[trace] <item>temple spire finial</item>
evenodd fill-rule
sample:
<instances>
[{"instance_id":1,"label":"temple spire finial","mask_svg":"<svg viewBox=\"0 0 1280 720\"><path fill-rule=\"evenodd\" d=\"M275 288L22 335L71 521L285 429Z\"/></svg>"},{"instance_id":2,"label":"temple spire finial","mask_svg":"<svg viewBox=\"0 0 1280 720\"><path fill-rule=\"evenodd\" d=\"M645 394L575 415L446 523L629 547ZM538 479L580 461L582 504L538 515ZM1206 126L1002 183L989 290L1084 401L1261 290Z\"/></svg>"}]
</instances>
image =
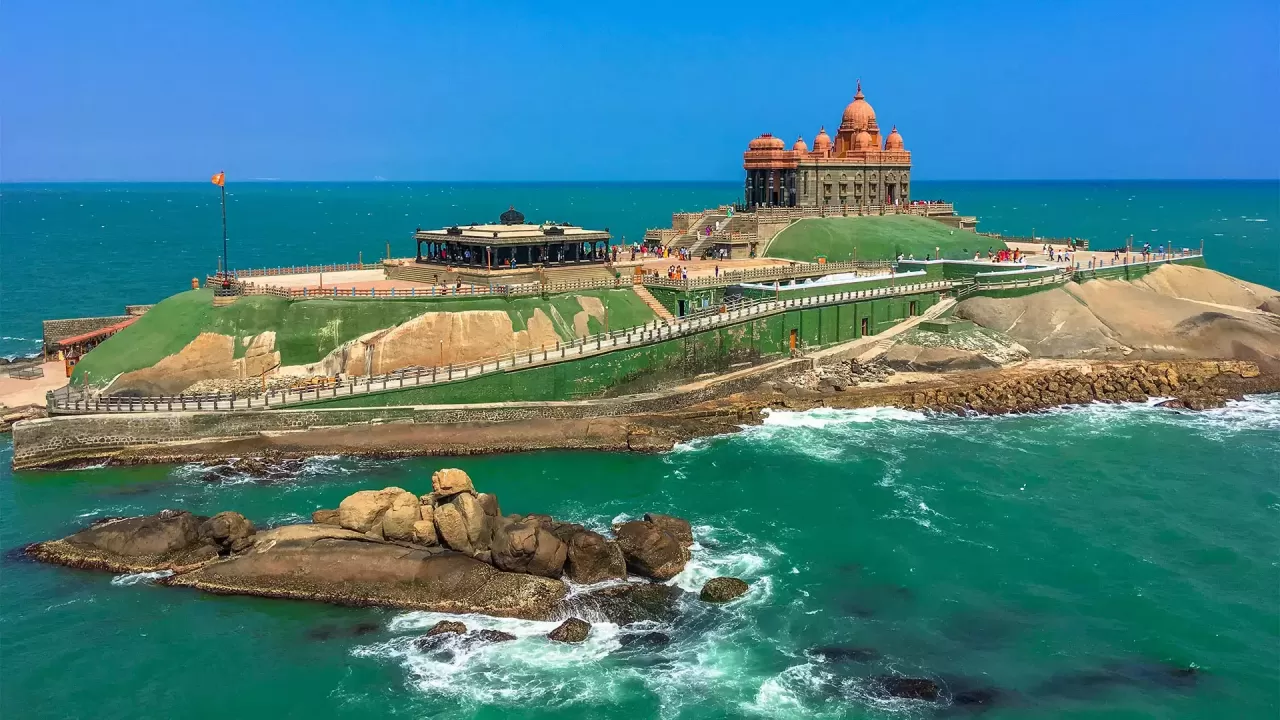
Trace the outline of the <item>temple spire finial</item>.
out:
<instances>
[{"instance_id":1,"label":"temple spire finial","mask_svg":"<svg viewBox=\"0 0 1280 720\"><path fill-rule=\"evenodd\" d=\"M864 97L861 88L861 81L858 77L856 86L855 99L863 99Z\"/></svg>"}]
</instances>

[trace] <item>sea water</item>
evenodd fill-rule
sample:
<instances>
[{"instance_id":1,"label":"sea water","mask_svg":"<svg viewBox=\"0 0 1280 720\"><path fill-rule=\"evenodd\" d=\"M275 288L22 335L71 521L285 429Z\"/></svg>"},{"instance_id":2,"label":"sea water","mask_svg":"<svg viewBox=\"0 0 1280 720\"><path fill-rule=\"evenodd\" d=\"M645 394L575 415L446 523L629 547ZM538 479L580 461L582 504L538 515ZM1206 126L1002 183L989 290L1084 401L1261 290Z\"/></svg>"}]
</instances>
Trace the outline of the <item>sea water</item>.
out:
<instances>
[{"instance_id":1,"label":"sea water","mask_svg":"<svg viewBox=\"0 0 1280 720\"><path fill-rule=\"evenodd\" d=\"M974 688L996 692L991 718L1268 718L1280 711L1280 396L1258 396L1204 413L1175 413L1144 404L1092 406L1017 417L956 418L885 409L776 412L742 433L697 441L657 455L549 452L502 456L381 461L331 457L308 460L296 477L281 480L219 479L197 465L11 473L9 447L0 450L0 542L6 552L0 574L0 717L168 718L173 717L767 717L924 718L938 715L937 704L885 698L873 678L895 674L936 679L944 702ZM434 468L460 466L509 513L545 512L601 530L650 510L689 518L697 539L690 565L671 582L692 592L718 574L740 577L752 586L746 596L723 607L691 602L670 626L621 627L597 622L583 645L560 645L544 639L554 623L466 616L467 626L512 632L517 640L438 657L417 651L411 641L446 615L219 596L156 586L153 575L96 573L30 563L15 552L23 543L65 535L99 517L141 514L175 506L206 514L234 508L263 526L295 522L357 490L394 485L424 493ZM624 634L657 631L672 637L665 648L623 647ZM853 651L858 661L833 661L832 647ZM1177 669L1196 668L1194 683L1177 679Z\"/></svg>"},{"instance_id":2,"label":"sea water","mask_svg":"<svg viewBox=\"0 0 1280 720\"><path fill-rule=\"evenodd\" d=\"M1280 705L1280 396L1257 396L1206 413L1176 413L1145 405L1098 405L1000 419L940 417L892 409L771 413L741 434L695 441L656 455L561 452L384 461L325 456L306 461L295 477L270 481L214 474L195 464L13 473L7 438L0 446L0 718L401 717L926 718L974 710L945 704L969 690L994 692L991 718L1274 718ZM543 639L550 623L465 616L468 626L510 631L518 640L434 657L415 650L411 641L444 615L209 595L154 585L157 575L95 573L26 562L23 544L66 535L100 517L185 508L197 513L238 510L262 527L303 521L356 490L396 485L424 493L434 468L462 467L509 512L545 512L601 530L647 511L674 513L693 522L697 541L689 567L671 582L693 592L717 574L741 577L752 590L726 607L690 602L671 626L623 628L597 622L584 645L555 645ZM42 318L119 313L124 304L157 301L212 269L222 248L216 195L203 185L51 186L0 187L0 353L35 351ZM736 185L501 186L260 184L231 187L229 209L233 267L333 262L411 253L411 229L490 219L513 203L532 219L567 219L633 239L671 214L734 200ZM1196 247L1203 237L1211 266L1250 280L1280 287L1276 183L921 184L916 196L952 200L992 231L1085 236L1102 246L1125 241ZM873 678L892 674L933 678L944 688L942 705L883 697ZM671 636L666 647L623 646L626 635L653 630ZM1173 672L1195 667L1194 683Z\"/></svg>"}]
</instances>

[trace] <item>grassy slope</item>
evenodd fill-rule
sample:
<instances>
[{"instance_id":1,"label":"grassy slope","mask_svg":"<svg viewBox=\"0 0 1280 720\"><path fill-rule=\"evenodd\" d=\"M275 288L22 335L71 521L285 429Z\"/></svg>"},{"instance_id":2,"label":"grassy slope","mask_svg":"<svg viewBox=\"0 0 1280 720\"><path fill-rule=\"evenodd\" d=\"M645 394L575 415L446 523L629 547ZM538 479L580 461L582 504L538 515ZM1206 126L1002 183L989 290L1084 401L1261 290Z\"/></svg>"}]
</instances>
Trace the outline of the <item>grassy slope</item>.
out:
<instances>
[{"instance_id":1,"label":"grassy slope","mask_svg":"<svg viewBox=\"0 0 1280 720\"><path fill-rule=\"evenodd\" d=\"M79 383L87 372L91 382L104 384L118 374L150 366L181 349L203 331L226 334L241 338L270 330L277 332L276 345L284 365L315 362L343 343L370 332L396 325L426 312L496 310L508 312L515 330L522 330L538 308L550 315L553 304L569 325L556 327L563 339L572 338L572 316L582 309L574 295L561 295L545 300L536 297L511 299L487 298L452 300L288 300L266 296L248 296L225 308L213 308L210 290L182 292L159 303L129 327L102 343L78 362L73 380ZM632 290L588 290L577 294L599 297L609 310L610 324L614 329L641 324L654 318L651 310ZM593 333L604 328L594 318L588 322ZM237 342L236 356L243 356L244 348Z\"/></svg>"},{"instance_id":2,"label":"grassy slope","mask_svg":"<svg viewBox=\"0 0 1280 720\"><path fill-rule=\"evenodd\" d=\"M954 259L971 258L976 249L984 254L989 247L1004 248L1003 244L969 231L950 228L937 221L917 216L892 215L858 217L814 218L801 220L784 229L767 248L768 256L801 261L813 261L816 256L825 255L832 262L854 259L865 260L893 259L899 253L916 256L918 260L935 253L935 248L941 248L942 257Z\"/></svg>"}]
</instances>

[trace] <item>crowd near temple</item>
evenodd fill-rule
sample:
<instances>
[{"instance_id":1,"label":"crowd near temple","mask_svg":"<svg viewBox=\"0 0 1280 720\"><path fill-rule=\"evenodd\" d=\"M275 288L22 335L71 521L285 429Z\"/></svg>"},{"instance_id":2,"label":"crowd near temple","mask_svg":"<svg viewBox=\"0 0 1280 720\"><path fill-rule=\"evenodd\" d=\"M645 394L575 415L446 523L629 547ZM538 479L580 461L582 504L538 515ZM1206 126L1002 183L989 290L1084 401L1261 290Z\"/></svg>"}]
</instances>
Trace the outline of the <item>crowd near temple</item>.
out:
<instances>
[{"instance_id":1,"label":"crowd near temple","mask_svg":"<svg viewBox=\"0 0 1280 720\"><path fill-rule=\"evenodd\" d=\"M883 138L873 107L866 101L859 80L853 101L845 108L834 142L822 126L814 139L812 150L800 136L788 150L782 138L766 133L752 140L744 154L746 207L796 207L905 205L910 202L911 153L905 149L903 139L895 127Z\"/></svg>"}]
</instances>

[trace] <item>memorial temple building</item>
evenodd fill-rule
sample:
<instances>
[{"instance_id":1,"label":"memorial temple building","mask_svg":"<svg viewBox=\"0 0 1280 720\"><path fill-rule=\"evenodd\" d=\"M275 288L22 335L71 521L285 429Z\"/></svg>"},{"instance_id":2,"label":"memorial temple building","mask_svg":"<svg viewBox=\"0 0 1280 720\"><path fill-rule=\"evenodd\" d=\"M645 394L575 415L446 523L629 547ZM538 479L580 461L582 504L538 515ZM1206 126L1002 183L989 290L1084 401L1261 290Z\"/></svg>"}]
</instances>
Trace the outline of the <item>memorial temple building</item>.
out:
<instances>
[{"instance_id":1,"label":"memorial temple building","mask_svg":"<svg viewBox=\"0 0 1280 720\"><path fill-rule=\"evenodd\" d=\"M609 259L611 237L608 230L591 230L563 223L526 224L524 215L513 208L503 213L498 224L475 224L432 230L418 229L415 233L417 248L416 262L485 271L529 268L536 265L549 266L604 263Z\"/></svg>"},{"instance_id":2,"label":"memorial temple building","mask_svg":"<svg viewBox=\"0 0 1280 720\"><path fill-rule=\"evenodd\" d=\"M817 134L810 149L801 136L788 150L782 138L765 133L751 141L744 157L746 203L747 207L810 207L833 206L868 207L910 203L911 155L895 127L883 138L873 107L864 99L859 80L853 101L845 109L833 143L824 126Z\"/></svg>"}]
</instances>

